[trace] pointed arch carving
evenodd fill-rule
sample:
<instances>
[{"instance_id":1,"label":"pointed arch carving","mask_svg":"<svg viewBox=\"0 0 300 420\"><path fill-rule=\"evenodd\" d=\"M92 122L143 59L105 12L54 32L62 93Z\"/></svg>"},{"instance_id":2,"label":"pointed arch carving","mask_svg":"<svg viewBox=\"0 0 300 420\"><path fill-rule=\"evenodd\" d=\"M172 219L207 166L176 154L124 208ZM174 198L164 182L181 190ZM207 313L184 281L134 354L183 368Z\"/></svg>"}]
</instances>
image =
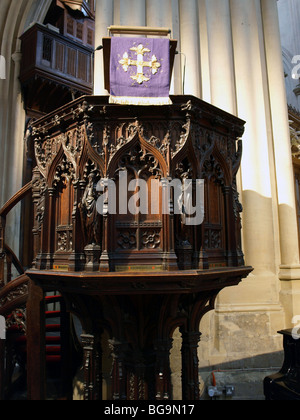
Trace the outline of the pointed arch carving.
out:
<instances>
[{"instance_id":1,"label":"pointed arch carving","mask_svg":"<svg viewBox=\"0 0 300 420\"><path fill-rule=\"evenodd\" d=\"M46 139L38 135L35 139L34 144L35 150L35 154L37 165L41 174L42 174L44 178L48 179L51 168L55 161L64 153L60 139L56 138L51 138L50 136L46 136Z\"/></svg>"},{"instance_id":2,"label":"pointed arch carving","mask_svg":"<svg viewBox=\"0 0 300 420\"><path fill-rule=\"evenodd\" d=\"M121 147L117 149L113 156L111 158L108 165L108 176L114 177L116 172L118 168L123 155L124 156L132 151L136 146L140 146L144 156L152 156L157 162L157 168L159 167L161 173L161 177L166 177L168 171L166 162L164 158L158 149L149 142L141 135L140 131L137 126L137 128L131 138L125 142Z\"/></svg>"},{"instance_id":3,"label":"pointed arch carving","mask_svg":"<svg viewBox=\"0 0 300 420\"><path fill-rule=\"evenodd\" d=\"M81 206L89 184L93 177L93 199L102 205L99 217L101 228L92 241L100 254L100 261L96 258L94 268L101 271L109 271L133 265L167 270L178 269L208 268L211 264L223 267L227 264L236 265L242 262L240 246L236 239L239 235L239 213L241 209L238 200L235 177L240 164L242 150L240 138L244 122L230 118L226 115L215 116L210 107L192 98L187 105L170 107L163 116L159 108L130 108L113 106L101 103L99 98L87 97L71 105L32 124L32 136L36 146L36 155L39 169L48 186L46 201L56 200L56 183L60 173L64 179L68 178L72 184L74 199L72 213L73 237L77 237L73 252L77 246L80 259L90 241L84 230L85 221ZM192 187L196 192L197 179L205 179L205 218L202 225L193 227L185 225L185 216L175 213L175 207L179 201L171 188L168 199L169 213L164 214L162 207L163 186L166 181L175 180L193 180ZM106 191L97 191L98 180L107 181L115 181L109 195L116 195L116 215L110 212ZM148 201L143 208L139 208L140 191L146 191ZM136 203L138 214L129 211L129 202ZM126 180L118 175L124 170L128 172ZM155 201L155 212L149 205ZM64 178L62 167L67 171ZM139 179L145 182L132 183ZM158 194L155 189L158 180Z\"/></svg>"},{"instance_id":4,"label":"pointed arch carving","mask_svg":"<svg viewBox=\"0 0 300 420\"><path fill-rule=\"evenodd\" d=\"M48 173L47 180L49 188L55 187L55 184L57 184L58 170L61 174L63 169L61 166L62 165L64 160L73 166L71 162L69 162L66 156L62 147L63 146L61 146L58 153L57 154L51 164L49 168Z\"/></svg>"},{"instance_id":5,"label":"pointed arch carving","mask_svg":"<svg viewBox=\"0 0 300 420\"><path fill-rule=\"evenodd\" d=\"M84 135L84 145L81 157L79 163L80 163L79 168L79 178L82 179L82 170L85 166L88 161L89 160L90 160L96 164L99 169L101 176L105 176L105 162L102 156L99 155L92 146L88 139L87 133L85 128Z\"/></svg>"}]
</instances>

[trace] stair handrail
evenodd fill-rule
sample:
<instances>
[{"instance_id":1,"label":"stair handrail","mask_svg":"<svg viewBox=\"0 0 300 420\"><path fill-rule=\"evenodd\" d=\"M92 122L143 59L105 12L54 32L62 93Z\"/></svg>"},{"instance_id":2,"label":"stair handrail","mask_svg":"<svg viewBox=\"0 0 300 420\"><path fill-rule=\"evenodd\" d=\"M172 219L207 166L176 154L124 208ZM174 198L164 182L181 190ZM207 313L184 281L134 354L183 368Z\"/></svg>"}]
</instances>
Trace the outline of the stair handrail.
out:
<instances>
[{"instance_id":1,"label":"stair handrail","mask_svg":"<svg viewBox=\"0 0 300 420\"><path fill-rule=\"evenodd\" d=\"M11 210L31 191L32 187L32 181L31 181L24 186L12 197L8 200L0 210L0 217L6 217Z\"/></svg>"},{"instance_id":2,"label":"stair handrail","mask_svg":"<svg viewBox=\"0 0 300 420\"><path fill-rule=\"evenodd\" d=\"M13 311L26 305L28 297L29 291L29 277L25 274L24 274L13 280L1 289L0 290L0 315L5 316L9 314Z\"/></svg>"},{"instance_id":3,"label":"stair handrail","mask_svg":"<svg viewBox=\"0 0 300 420\"><path fill-rule=\"evenodd\" d=\"M4 287L8 283L11 281L11 269L9 269L5 281L5 258L8 257L10 261L9 260L9 264L13 264L17 270L20 275L24 273L22 265L14 253L5 242L5 232L6 220L7 216L12 209L31 192L32 188L32 183L31 181L24 186L9 200L6 203L0 210L0 288Z\"/></svg>"}]
</instances>

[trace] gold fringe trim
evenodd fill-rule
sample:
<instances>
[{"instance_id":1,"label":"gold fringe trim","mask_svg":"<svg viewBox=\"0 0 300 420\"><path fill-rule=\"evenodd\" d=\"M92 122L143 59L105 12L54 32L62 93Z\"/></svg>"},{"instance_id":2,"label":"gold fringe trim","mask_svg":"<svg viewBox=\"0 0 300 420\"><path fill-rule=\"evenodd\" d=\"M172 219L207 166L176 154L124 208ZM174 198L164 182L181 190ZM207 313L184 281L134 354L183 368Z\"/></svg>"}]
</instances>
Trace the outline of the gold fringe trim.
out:
<instances>
[{"instance_id":1,"label":"gold fringe trim","mask_svg":"<svg viewBox=\"0 0 300 420\"><path fill-rule=\"evenodd\" d=\"M128 97L126 96L118 97L110 95L109 102L110 104L131 105L171 105L172 103L171 99L168 97L156 97L158 98L152 97Z\"/></svg>"}]
</instances>

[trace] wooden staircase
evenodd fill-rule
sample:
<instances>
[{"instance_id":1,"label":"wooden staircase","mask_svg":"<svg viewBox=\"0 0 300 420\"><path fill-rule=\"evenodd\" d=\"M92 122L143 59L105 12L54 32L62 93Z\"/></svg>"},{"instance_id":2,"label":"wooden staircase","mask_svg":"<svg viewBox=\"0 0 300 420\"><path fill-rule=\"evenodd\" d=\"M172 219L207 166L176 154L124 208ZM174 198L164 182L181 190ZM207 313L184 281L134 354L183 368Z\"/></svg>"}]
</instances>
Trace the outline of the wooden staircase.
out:
<instances>
[{"instance_id":1,"label":"wooden staircase","mask_svg":"<svg viewBox=\"0 0 300 420\"><path fill-rule=\"evenodd\" d=\"M62 295L54 295L52 296L45 296L45 309L46 331L46 335L45 339L46 345L46 361L49 366L53 366L53 364L60 364L62 359L61 351L62 333L62 322L61 320L62 314L61 310L47 310L47 306L60 304L62 301ZM15 345L19 353L26 355L27 351L27 339L26 334L23 330L17 323L8 327L7 332L7 336L15 334L20 334L15 341ZM12 315L8 315L8 324ZM23 314L20 314L20 321Z\"/></svg>"},{"instance_id":2,"label":"wooden staircase","mask_svg":"<svg viewBox=\"0 0 300 420\"><path fill-rule=\"evenodd\" d=\"M31 192L31 182L24 187L11 199L5 205L0 211L0 315L5 317L7 328L6 340L0 340L0 400L9 399L14 389L13 379L18 369L18 383L20 375L23 377L22 384L26 386L26 376L28 349L28 342L26 333L27 323L26 315L30 292L30 280L27 276L21 262L5 241L5 228L7 215L15 206ZM66 384L66 378L70 372L70 356L75 347L71 344L73 338L70 315L67 311L63 297L59 294L53 292L48 294L44 297L45 329L45 353L47 376L47 381L50 385L49 398L65 399L71 397L70 386ZM13 278L13 273L17 273L19 277Z\"/></svg>"},{"instance_id":3,"label":"wooden staircase","mask_svg":"<svg viewBox=\"0 0 300 420\"><path fill-rule=\"evenodd\" d=\"M6 305L0 307L0 315L6 310L7 333L6 338L6 362L2 373L5 377L4 388L2 391L3 398L9 398L16 390L14 383L13 376L17 374L18 378L18 382L20 382L20 376L23 376L22 384L26 386L26 376L28 344L26 332L26 301L28 298L26 280L26 276L21 276L9 284L5 289L9 289L7 296L16 296L15 300L9 302L10 310ZM70 317L66 310L64 300L61 295L54 294L45 298L45 351L48 391L48 398L64 398L67 391L66 381L63 380L66 369L67 354L71 350L66 337L70 337L68 333L70 329ZM22 295L18 296L18 290L26 292ZM5 296L5 290L1 290L0 296ZM16 285L15 289L12 288Z\"/></svg>"},{"instance_id":4,"label":"wooden staircase","mask_svg":"<svg viewBox=\"0 0 300 420\"><path fill-rule=\"evenodd\" d=\"M69 399L72 397L71 392L71 383L66 379L74 376L74 366L71 362L75 360L75 367L77 367L77 360L78 342L75 343L74 332L70 315L67 311L64 298L60 295L54 293L45 297L45 355L47 384L46 384L48 399ZM16 387L13 380L13 376L17 373L18 378L18 382L20 382L19 376L23 377L22 383L24 388L26 388L27 365L28 343L26 332L26 300L28 296L26 292L24 295L17 297L15 301L11 301L9 305L13 310L6 308L9 314L5 316L7 323L6 348L6 363L2 368L1 375L5 377L2 391L2 399L9 399L16 391ZM27 281L26 275L13 281L9 285L9 289L12 290L15 283L19 288L21 280ZM0 308L0 314L4 313L5 305ZM5 290L0 290L0 296L5 295ZM75 355L74 359L71 355Z\"/></svg>"},{"instance_id":5,"label":"wooden staircase","mask_svg":"<svg viewBox=\"0 0 300 420\"><path fill-rule=\"evenodd\" d=\"M62 300L62 295L54 295L52 296L47 296L45 299L45 303L46 309L45 313L46 325L46 360L47 364L61 363L61 343L62 339L61 334L61 310L47 310L47 306L61 304Z\"/></svg>"}]
</instances>

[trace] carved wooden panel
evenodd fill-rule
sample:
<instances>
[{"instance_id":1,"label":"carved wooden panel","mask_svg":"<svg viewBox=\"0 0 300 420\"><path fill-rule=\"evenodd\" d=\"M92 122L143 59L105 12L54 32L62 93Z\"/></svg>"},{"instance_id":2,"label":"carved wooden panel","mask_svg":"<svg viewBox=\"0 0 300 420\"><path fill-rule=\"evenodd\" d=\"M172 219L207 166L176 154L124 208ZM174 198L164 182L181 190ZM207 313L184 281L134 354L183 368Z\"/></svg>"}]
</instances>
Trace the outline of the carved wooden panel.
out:
<instances>
[{"instance_id":1,"label":"carved wooden panel","mask_svg":"<svg viewBox=\"0 0 300 420\"><path fill-rule=\"evenodd\" d=\"M42 195L34 208L38 222L35 230L40 231L41 250L37 267L52 267L58 264L78 269L102 270L106 271L131 269L160 270L203 268L222 266L243 265L243 257L240 245L240 206L235 179L241 156L241 143L239 139L244 129L244 122L192 97L185 97L185 102L181 103L180 98L174 97L174 104L166 107L117 107L106 103L104 98L86 97L34 123L31 129L40 179L35 175ZM193 189L197 179L205 179L205 217L202 225L188 226L182 214L175 213L176 199L171 193L168 213L163 212L162 206L163 182L165 180L194 180ZM108 189L108 180L113 181L116 188L116 214L112 214L108 199L102 201L101 212L97 206L102 193ZM143 204L148 208L135 212L130 211L130 200L136 200L141 189L140 179L147 185L147 198ZM50 230L55 232L54 249L43 238ZM100 181L106 185L103 190L99 189ZM137 187L129 189L135 179ZM125 184L121 177L126 170ZM158 186L154 195L155 180Z\"/></svg>"}]
</instances>

